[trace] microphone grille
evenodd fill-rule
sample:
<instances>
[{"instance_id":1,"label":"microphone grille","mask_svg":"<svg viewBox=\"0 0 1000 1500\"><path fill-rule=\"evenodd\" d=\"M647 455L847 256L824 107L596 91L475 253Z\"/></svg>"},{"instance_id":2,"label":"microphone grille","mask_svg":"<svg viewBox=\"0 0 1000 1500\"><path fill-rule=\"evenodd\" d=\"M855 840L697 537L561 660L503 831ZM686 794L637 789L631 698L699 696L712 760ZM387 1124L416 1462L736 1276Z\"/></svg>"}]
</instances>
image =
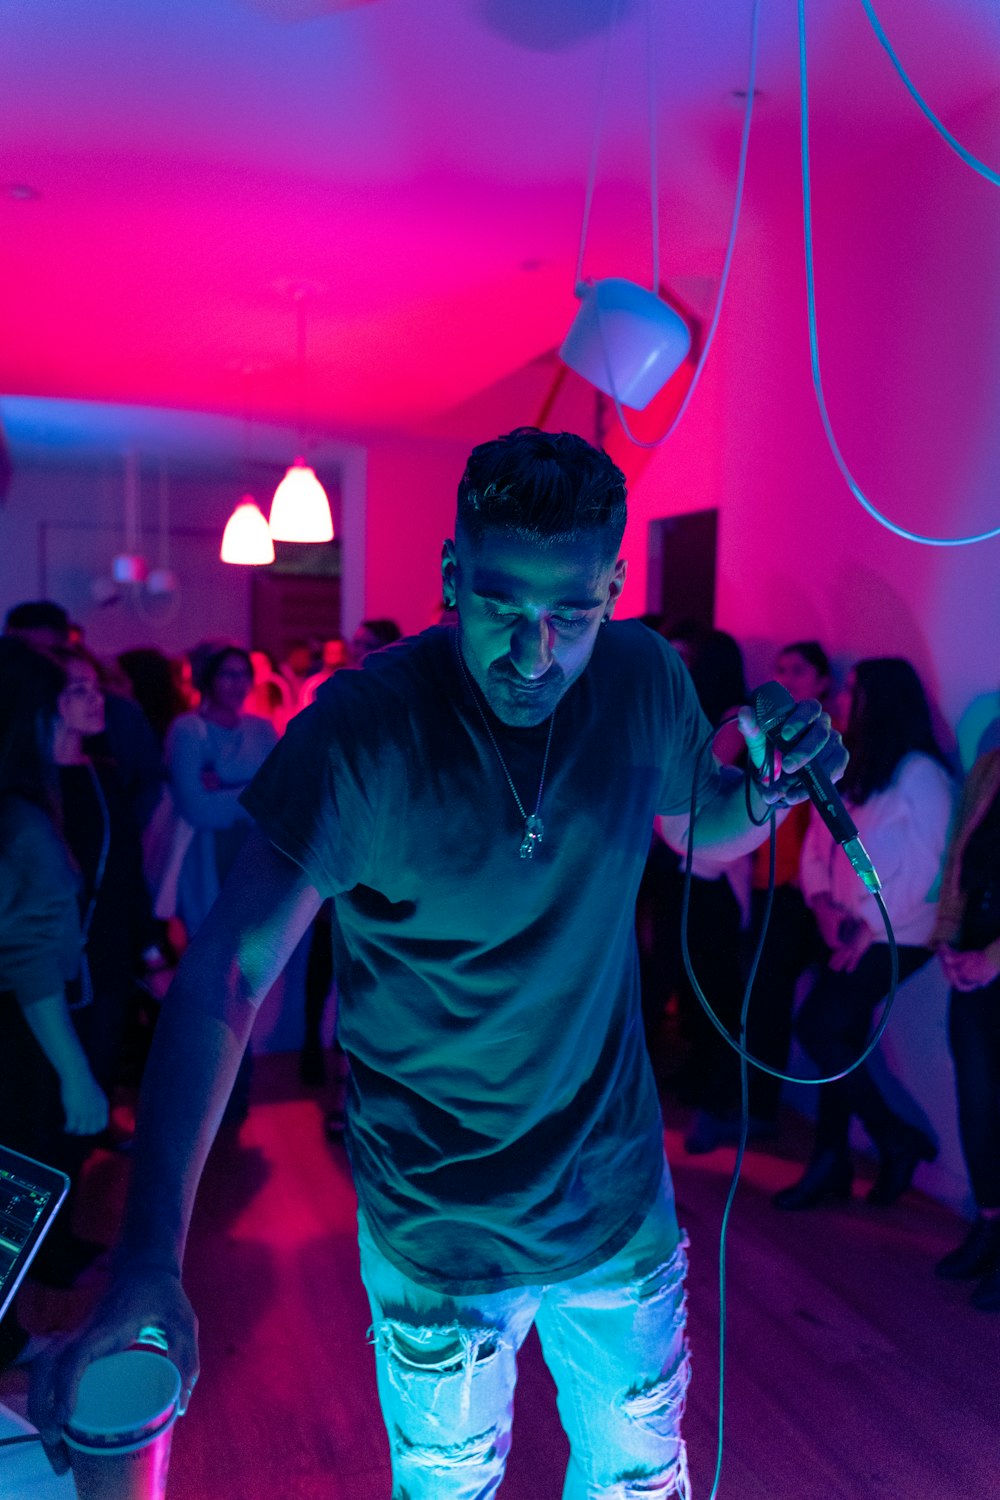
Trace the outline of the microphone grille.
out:
<instances>
[{"instance_id":1,"label":"microphone grille","mask_svg":"<svg viewBox=\"0 0 1000 1500\"><path fill-rule=\"evenodd\" d=\"M770 732L780 725L794 706L794 700L789 692L778 682L771 681L758 688L754 694L753 703L754 714L761 728L766 732Z\"/></svg>"}]
</instances>

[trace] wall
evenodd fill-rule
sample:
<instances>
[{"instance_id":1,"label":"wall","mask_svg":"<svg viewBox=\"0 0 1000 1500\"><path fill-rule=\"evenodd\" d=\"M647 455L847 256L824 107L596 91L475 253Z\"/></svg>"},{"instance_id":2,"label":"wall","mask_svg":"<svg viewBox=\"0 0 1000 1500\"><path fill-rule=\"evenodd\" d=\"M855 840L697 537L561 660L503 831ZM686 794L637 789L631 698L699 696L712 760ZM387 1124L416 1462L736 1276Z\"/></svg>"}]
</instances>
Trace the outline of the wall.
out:
<instances>
[{"instance_id":1,"label":"wall","mask_svg":"<svg viewBox=\"0 0 1000 1500\"><path fill-rule=\"evenodd\" d=\"M406 634L420 631L433 622L440 599L440 557L442 541L453 534L457 488L471 445L466 441L429 438L386 438L372 438L366 450L364 596L365 616L394 618Z\"/></svg>"},{"instance_id":2,"label":"wall","mask_svg":"<svg viewBox=\"0 0 1000 1500\"><path fill-rule=\"evenodd\" d=\"M0 399L0 416L12 459L12 475L0 516L0 607L43 594L60 600L85 627L89 644L103 655L141 644L155 644L172 653L185 650L204 636L229 636L250 641L250 570L221 563L218 554L224 524L243 491L251 490L264 510L301 438L287 429L198 414L94 404L7 397ZM326 439L310 445L310 459L330 491L342 547L342 602L344 618L352 628L364 614L365 504L365 449L359 445ZM137 590L111 588L111 558L125 549L125 461L127 450L137 454L141 551L155 567L167 561L181 583L175 599L157 599ZM161 555L160 513L165 492L168 522L167 559Z\"/></svg>"},{"instance_id":3,"label":"wall","mask_svg":"<svg viewBox=\"0 0 1000 1500\"><path fill-rule=\"evenodd\" d=\"M146 600L127 589L102 607L92 595L91 584L110 582L111 556L124 550L120 469L95 466L24 468L16 464L6 507L0 519L0 606L4 609L24 598L50 597L60 601L85 628L87 643L100 654L115 653L129 647L156 644L169 652L184 650L205 636L231 636L244 641L248 631L249 587L246 572L220 563L217 552L232 496L218 480L178 479L171 483L172 513L170 563L181 583L176 600ZM148 554L156 561L156 550L146 537Z\"/></svg>"}]
</instances>

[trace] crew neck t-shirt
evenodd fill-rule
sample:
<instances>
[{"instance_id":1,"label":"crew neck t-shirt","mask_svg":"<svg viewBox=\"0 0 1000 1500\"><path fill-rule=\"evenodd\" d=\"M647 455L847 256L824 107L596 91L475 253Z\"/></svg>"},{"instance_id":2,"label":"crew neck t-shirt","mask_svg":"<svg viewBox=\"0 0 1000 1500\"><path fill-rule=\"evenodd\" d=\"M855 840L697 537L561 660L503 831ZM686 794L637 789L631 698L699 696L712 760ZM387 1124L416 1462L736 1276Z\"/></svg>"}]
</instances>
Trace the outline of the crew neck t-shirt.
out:
<instances>
[{"instance_id":1,"label":"crew neck t-shirt","mask_svg":"<svg viewBox=\"0 0 1000 1500\"><path fill-rule=\"evenodd\" d=\"M297 717L242 798L272 843L298 863L322 896L332 896L339 1039L349 1058L348 1141L361 1210L381 1251L411 1279L456 1295L568 1279L615 1255L642 1222L663 1178L662 1122L641 1026L634 927L635 900L655 815L683 813L689 806L697 751L711 733L686 670L670 645L636 621L601 628L590 662L556 708L540 812L545 833L531 860L519 857L524 826L500 756L527 812L534 808L550 725L516 729L500 723L461 671L454 629L439 626L368 657L361 669L339 671ZM706 752L698 775L700 804L718 790L718 765Z\"/></svg>"}]
</instances>

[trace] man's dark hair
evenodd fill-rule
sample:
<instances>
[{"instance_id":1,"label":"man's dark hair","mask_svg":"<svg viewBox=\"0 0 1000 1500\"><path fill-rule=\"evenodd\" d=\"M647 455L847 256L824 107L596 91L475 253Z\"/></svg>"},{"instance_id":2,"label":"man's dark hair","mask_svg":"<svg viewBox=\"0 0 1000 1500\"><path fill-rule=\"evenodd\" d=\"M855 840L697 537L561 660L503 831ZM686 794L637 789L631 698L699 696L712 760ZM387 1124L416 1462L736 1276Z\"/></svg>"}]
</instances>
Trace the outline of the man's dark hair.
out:
<instances>
[{"instance_id":1,"label":"man's dark hair","mask_svg":"<svg viewBox=\"0 0 1000 1500\"><path fill-rule=\"evenodd\" d=\"M477 545L488 530L499 530L516 539L542 545L588 536L601 542L610 557L617 554L626 522L626 495L624 475L606 454L572 432L549 433L527 426L473 448L458 488L457 522L472 545Z\"/></svg>"},{"instance_id":2,"label":"man's dark hair","mask_svg":"<svg viewBox=\"0 0 1000 1500\"><path fill-rule=\"evenodd\" d=\"M381 649L401 639L402 633L398 624L391 618L385 617L364 620L360 622L359 628L367 632L378 641L377 649Z\"/></svg>"},{"instance_id":3,"label":"man's dark hair","mask_svg":"<svg viewBox=\"0 0 1000 1500\"><path fill-rule=\"evenodd\" d=\"M188 709L188 703L180 684L177 664L156 647L134 648L117 656L119 665L131 684L135 701L146 715L161 745L172 721Z\"/></svg>"},{"instance_id":4,"label":"man's dark hair","mask_svg":"<svg viewBox=\"0 0 1000 1500\"><path fill-rule=\"evenodd\" d=\"M793 642L781 647L777 654L779 657L791 653L795 653L808 663L818 675L832 678L832 669L830 661L825 651L818 641L814 640Z\"/></svg>"},{"instance_id":5,"label":"man's dark hair","mask_svg":"<svg viewBox=\"0 0 1000 1500\"><path fill-rule=\"evenodd\" d=\"M714 629L705 633L701 641L695 646L690 667L690 673L701 705L711 724L717 725L724 715L746 702L748 697L742 651L738 643L732 635L719 629Z\"/></svg>"},{"instance_id":6,"label":"man's dark hair","mask_svg":"<svg viewBox=\"0 0 1000 1500\"><path fill-rule=\"evenodd\" d=\"M61 635L68 640L70 631L70 623L68 613L62 606L50 600L25 601L12 607L7 613L5 620L5 630L12 633L21 630L50 630Z\"/></svg>"},{"instance_id":7,"label":"man's dark hair","mask_svg":"<svg viewBox=\"0 0 1000 1500\"><path fill-rule=\"evenodd\" d=\"M854 665L855 686L844 741L851 759L838 789L855 804L863 803L870 796L888 787L905 755L915 752L926 754L950 770L949 764L935 737L929 704L918 674L908 659L895 657L863 659Z\"/></svg>"}]
</instances>

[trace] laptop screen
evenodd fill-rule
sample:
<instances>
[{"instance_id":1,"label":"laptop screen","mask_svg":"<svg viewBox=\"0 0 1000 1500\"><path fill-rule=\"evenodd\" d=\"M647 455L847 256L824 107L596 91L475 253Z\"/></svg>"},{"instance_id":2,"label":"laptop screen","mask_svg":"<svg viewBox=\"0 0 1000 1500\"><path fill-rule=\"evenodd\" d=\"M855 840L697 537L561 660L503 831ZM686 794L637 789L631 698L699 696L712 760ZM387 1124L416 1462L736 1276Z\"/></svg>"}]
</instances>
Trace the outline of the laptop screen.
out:
<instances>
[{"instance_id":1,"label":"laptop screen","mask_svg":"<svg viewBox=\"0 0 1000 1500\"><path fill-rule=\"evenodd\" d=\"M0 1145L0 1317L2 1317L69 1188L69 1180L64 1174Z\"/></svg>"}]
</instances>

